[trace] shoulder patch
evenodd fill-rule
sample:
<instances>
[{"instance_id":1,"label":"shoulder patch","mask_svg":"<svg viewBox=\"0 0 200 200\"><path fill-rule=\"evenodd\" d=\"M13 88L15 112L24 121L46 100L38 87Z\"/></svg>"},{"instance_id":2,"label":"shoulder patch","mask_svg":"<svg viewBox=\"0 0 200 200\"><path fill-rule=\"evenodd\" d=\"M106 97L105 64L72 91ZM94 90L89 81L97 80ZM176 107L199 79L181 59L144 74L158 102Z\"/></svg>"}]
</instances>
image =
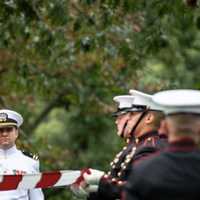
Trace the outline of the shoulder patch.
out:
<instances>
[{"instance_id":1,"label":"shoulder patch","mask_svg":"<svg viewBox=\"0 0 200 200\"><path fill-rule=\"evenodd\" d=\"M39 159L38 155L34 154L31 153L26 151L22 151L23 154L35 160L38 160Z\"/></svg>"}]
</instances>

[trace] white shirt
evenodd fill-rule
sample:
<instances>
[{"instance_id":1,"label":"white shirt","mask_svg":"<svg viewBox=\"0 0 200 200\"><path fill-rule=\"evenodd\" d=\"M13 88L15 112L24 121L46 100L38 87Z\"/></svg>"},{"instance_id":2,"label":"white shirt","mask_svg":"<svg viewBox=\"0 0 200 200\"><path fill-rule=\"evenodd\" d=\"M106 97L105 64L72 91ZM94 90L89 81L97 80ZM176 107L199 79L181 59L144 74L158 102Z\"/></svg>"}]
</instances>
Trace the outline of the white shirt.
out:
<instances>
[{"instance_id":1,"label":"white shirt","mask_svg":"<svg viewBox=\"0 0 200 200\"><path fill-rule=\"evenodd\" d=\"M24 155L21 151L16 148L16 146L14 146L7 150L0 149L0 174L22 174L39 172L39 161L35 160L28 156ZM44 196L41 189L37 189L29 190L17 189L19 190L0 191L0 200L44 200Z\"/></svg>"}]
</instances>

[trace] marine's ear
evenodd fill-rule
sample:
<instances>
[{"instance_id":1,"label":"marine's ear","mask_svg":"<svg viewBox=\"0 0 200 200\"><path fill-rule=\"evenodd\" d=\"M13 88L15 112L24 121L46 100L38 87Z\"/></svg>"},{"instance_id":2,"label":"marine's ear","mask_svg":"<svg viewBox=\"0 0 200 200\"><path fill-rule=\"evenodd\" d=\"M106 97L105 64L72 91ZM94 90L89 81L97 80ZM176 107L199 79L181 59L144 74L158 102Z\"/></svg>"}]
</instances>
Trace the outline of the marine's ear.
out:
<instances>
[{"instance_id":1,"label":"marine's ear","mask_svg":"<svg viewBox=\"0 0 200 200\"><path fill-rule=\"evenodd\" d=\"M145 117L145 122L146 124L150 124L154 121L155 117L154 114L149 112L149 114L148 112L146 116Z\"/></svg>"},{"instance_id":2,"label":"marine's ear","mask_svg":"<svg viewBox=\"0 0 200 200\"><path fill-rule=\"evenodd\" d=\"M19 135L19 129L17 128L15 128L15 139L17 139Z\"/></svg>"}]
</instances>

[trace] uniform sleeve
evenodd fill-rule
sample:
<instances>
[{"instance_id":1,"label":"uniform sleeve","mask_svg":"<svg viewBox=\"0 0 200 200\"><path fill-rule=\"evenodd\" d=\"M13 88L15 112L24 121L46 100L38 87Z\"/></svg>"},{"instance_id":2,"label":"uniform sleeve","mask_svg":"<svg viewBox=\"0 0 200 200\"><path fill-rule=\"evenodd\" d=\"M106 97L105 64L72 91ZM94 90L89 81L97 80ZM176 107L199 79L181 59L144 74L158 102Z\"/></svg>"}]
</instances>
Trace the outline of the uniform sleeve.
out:
<instances>
[{"instance_id":1,"label":"uniform sleeve","mask_svg":"<svg viewBox=\"0 0 200 200\"><path fill-rule=\"evenodd\" d=\"M137 174L133 173L136 171L132 171L131 175L130 175L128 180L126 186L125 186L121 196L121 200L140 200L142 199L140 195L139 194L139 193L140 188L143 188L143 184L140 184L140 182L138 180Z\"/></svg>"},{"instance_id":2,"label":"uniform sleeve","mask_svg":"<svg viewBox=\"0 0 200 200\"><path fill-rule=\"evenodd\" d=\"M44 196L42 190L40 189L32 189L34 190L29 190L29 199L32 200L44 200Z\"/></svg>"},{"instance_id":3,"label":"uniform sleeve","mask_svg":"<svg viewBox=\"0 0 200 200\"><path fill-rule=\"evenodd\" d=\"M33 190L29 190L29 200L44 200L44 195L41 189L31 189ZM39 161L36 161L33 166L35 172L39 172Z\"/></svg>"},{"instance_id":4,"label":"uniform sleeve","mask_svg":"<svg viewBox=\"0 0 200 200\"><path fill-rule=\"evenodd\" d=\"M111 199L115 200L116 199L120 199L120 196L123 186L118 184L117 182L112 182L111 180L107 179L102 179L102 181L100 183L99 191L98 191L101 195L101 196L105 198L105 200L107 196L107 199ZM107 195L104 197L103 194Z\"/></svg>"},{"instance_id":5,"label":"uniform sleeve","mask_svg":"<svg viewBox=\"0 0 200 200\"><path fill-rule=\"evenodd\" d=\"M116 182L112 182L112 180L108 179L101 179L99 185L98 192L92 193L89 195L88 200L114 200L119 199L121 198L122 190L123 190L125 186L124 185L120 185ZM157 150L155 147L151 146L143 147L139 148L134 156L134 158L132 161L134 164L134 162L138 162L144 160L157 151ZM131 163L130 163L124 172L126 175L124 180L126 180L128 179L130 175L132 170L133 164ZM125 184L127 183L125 182L124 182Z\"/></svg>"},{"instance_id":6,"label":"uniform sleeve","mask_svg":"<svg viewBox=\"0 0 200 200\"><path fill-rule=\"evenodd\" d=\"M120 197L122 189L123 186L121 185L117 185L119 184L115 183L108 179L101 179L100 184L99 182L99 187L98 192L94 193L91 193L88 198L88 200L111 200L120 199Z\"/></svg>"},{"instance_id":7,"label":"uniform sleeve","mask_svg":"<svg viewBox=\"0 0 200 200\"><path fill-rule=\"evenodd\" d=\"M125 192L123 192L122 195L121 200L141 200L139 197L139 195L138 197L136 193L131 193L127 191Z\"/></svg>"}]
</instances>

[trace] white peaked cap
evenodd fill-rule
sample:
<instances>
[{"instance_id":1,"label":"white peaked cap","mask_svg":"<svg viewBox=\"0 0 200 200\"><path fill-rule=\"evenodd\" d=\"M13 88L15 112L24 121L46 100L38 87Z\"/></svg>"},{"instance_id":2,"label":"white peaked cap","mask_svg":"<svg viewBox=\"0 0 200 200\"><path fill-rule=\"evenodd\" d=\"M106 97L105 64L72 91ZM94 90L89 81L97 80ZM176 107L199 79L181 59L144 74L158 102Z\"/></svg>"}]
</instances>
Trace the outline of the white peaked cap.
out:
<instances>
[{"instance_id":1,"label":"white peaked cap","mask_svg":"<svg viewBox=\"0 0 200 200\"><path fill-rule=\"evenodd\" d=\"M178 89L176 90L168 90L159 92L153 95L153 98L152 98L155 103L161 106L162 106L162 110L167 114L180 113L195 113L200 114L200 92L199 90L183 89Z\"/></svg>"},{"instance_id":2,"label":"white peaked cap","mask_svg":"<svg viewBox=\"0 0 200 200\"><path fill-rule=\"evenodd\" d=\"M22 125L23 121L23 117L18 113L12 110L4 109L0 109L0 127L5 126L11 126L13 125L19 127Z\"/></svg>"},{"instance_id":3,"label":"white peaked cap","mask_svg":"<svg viewBox=\"0 0 200 200\"><path fill-rule=\"evenodd\" d=\"M161 107L153 102L152 97L153 96L142 92L139 92L141 91L131 89L130 91L129 89L129 93L133 96L134 96L134 105L138 105L147 106L147 108L149 108L151 110L160 111L161 109Z\"/></svg>"},{"instance_id":4,"label":"white peaked cap","mask_svg":"<svg viewBox=\"0 0 200 200\"><path fill-rule=\"evenodd\" d=\"M118 103L118 108L120 109L127 108L131 108L133 104L134 100L134 97L130 95L121 95L119 96L115 96L113 99L114 101Z\"/></svg>"}]
</instances>

